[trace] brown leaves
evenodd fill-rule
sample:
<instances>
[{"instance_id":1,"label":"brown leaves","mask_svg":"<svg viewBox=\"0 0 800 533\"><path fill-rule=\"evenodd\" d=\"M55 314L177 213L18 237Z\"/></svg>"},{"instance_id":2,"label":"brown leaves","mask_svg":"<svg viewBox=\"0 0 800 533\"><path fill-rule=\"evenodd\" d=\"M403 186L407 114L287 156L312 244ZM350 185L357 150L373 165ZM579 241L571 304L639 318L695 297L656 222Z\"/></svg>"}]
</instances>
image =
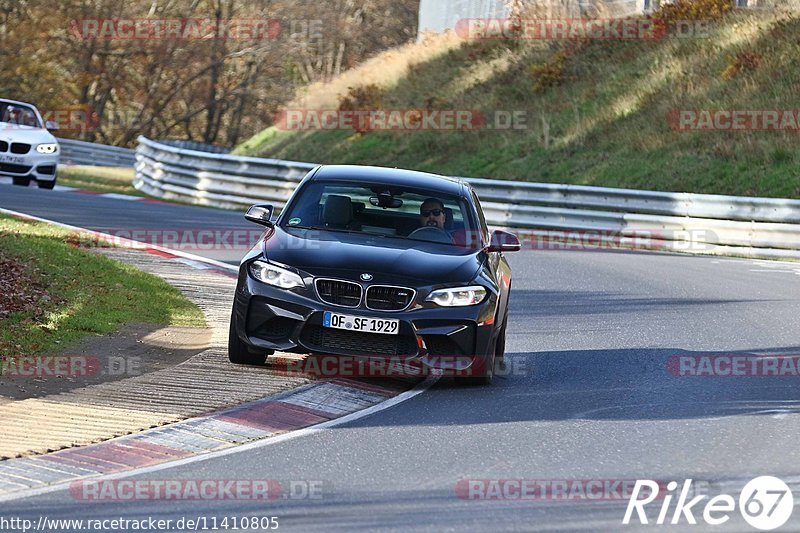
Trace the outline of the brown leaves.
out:
<instances>
[{"instance_id":1,"label":"brown leaves","mask_svg":"<svg viewBox=\"0 0 800 533\"><path fill-rule=\"evenodd\" d=\"M741 51L734 56L729 56L728 61L728 65L721 75L722 79L729 80L735 77L743 71L755 71L761 64L763 57L759 54L755 52Z\"/></svg>"},{"instance_id":2,"label":"brown leaves","mask_svg":"<svg viewBox=\"0 0 800 533\"><path fill-rule=\"evenodd\" d=\"M667 23L674 23L679 21L696 20L715 20L719 19L734 9L734 3L730 0L677 0L671 3L663 3L655 14L655 18L663 21Z\"/></svg>"},{"instance_id":3,"label":"brown leaves","mask_svg":"<svg viewBox=\"0 0 800 533\"><path fill-rule=\"evenodd\" d=\"M50 301L50 296L44 287L35 281L28 273L24 265L17 260L0 255L0 318L6 318L12 313L24 311L32 311L35 316L39 317L45 314L39 303Z\"/></svg>"}]
</instances>

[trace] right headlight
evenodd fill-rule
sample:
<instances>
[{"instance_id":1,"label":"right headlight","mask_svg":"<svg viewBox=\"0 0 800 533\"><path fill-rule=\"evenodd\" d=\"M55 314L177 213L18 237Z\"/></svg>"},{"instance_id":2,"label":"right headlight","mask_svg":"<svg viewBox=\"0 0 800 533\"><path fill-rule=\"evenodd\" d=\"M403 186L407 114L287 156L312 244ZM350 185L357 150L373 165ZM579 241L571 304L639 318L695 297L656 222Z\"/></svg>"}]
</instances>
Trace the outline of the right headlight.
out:
<instances>
[{"instance_id":1,"label":"right headlight","mask_svg":"<svg viewBox=\"0 0 800 533\"><path fill-rule=\"evenodd\" d=\"M259 260L250 264L249 269L251 276L264 283L277 287L285 289L291 289L297 287L303 287L304 283L301 277L297 274L284 268Z\"/></svg>"},{"instance_id":2,"label":"right headlight","mask_svg":"<svg viewBox=\"0 0 800 533\"><path fill-rule=\"evenodd\" d=\"M44 144L40 144L36 147L36 151L40 154L44 154L46 155L53 154L58 152L59 145L55 143L46 143Z\"/></svg>"},{"instance_id":3,"label":"right headlight","mask_svg":"<svg viewBox=\"0 0 800 533\"><path fill-rule=\"evenodd\" d=\"M487 289L481 286L468 286L466 287L459 287L434 290L428 296L426 300L445 307L452 307L476 305L482 302L485 298L487 293Z\"/></svg>"}]
</instances>

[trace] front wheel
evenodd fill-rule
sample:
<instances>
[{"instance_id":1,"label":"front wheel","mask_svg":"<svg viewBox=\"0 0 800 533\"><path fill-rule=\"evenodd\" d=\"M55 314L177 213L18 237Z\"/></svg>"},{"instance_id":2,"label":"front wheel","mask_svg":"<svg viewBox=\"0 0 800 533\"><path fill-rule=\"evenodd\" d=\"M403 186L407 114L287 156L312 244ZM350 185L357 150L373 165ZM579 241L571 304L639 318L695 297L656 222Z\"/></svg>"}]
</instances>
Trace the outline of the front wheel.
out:
<instances>
[{"instance_id":1,"label":"front wheel","mask_svg":"<svg viewBox=\"0 0 800 533\"><path fill-rule=\"evenodd\" d=\"M39 181L38 183L38 187L42 189L45 189L50 190L54 189L56 182L55 180L51 181Z\"/></svg>"},{"instance_id":2,"label":"front wheel","mask_svg":"<svg viewBox=\"0 0 800 533\"><path fill-rule=\"evenodd\" d=\"M229 361L234 364L257 365L261 365L265 363L267 354L263 352L259 353L252 353L246 344L241 340L236 332L236 322L235 313L232 313L229 334L228 351Z\"/></svg>"},{"instance_id":3,"label":"front wheel","mask_svg":"<svg viewBox=\"0 0 800 533\"><path fill-rule=\"evenodd\" d=\"M13 185L22 186L27 187L30 183L30 178L28 177L12 177L12 181Z\"/></svg>"},{"instance_id":4,"label":"front wheel","mask_svg":"<svg viewBox=\"0 0 800 533\"><path fill-rule=\"evenodd\" d=\"M475 364L474 362L472 369L478 374L462 378L464 384L470 386L486 386L492 383L496 361L496 344L495 344L490 354L487 354L480 364L483 368L475 368Z\"/></svg>"},{"instance_id":5,"label":"front wheel","mask_svg":"<svg viewBox=\"0 0 800 533\"><path fill-rule=\"evenodd\" d=\"M503 361L504 356L506 341L507 317L507 313L499 333L498 338L496 342L495 355L496 359Z\"/></svg>"}]
</instances>

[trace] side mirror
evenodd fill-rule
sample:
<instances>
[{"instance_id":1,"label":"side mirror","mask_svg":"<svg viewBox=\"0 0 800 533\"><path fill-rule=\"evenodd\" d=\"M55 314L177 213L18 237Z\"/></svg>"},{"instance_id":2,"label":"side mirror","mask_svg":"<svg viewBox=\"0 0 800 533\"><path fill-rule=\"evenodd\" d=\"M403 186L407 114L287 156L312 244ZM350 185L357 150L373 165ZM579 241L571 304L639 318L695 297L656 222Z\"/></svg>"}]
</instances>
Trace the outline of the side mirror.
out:
<instances>
[{"instance_id":1,"label":"side mirror","mask_svg":"<svg viewBox=\"0 0 800 533\"><path fill-rule=\"evenodd\" d=\"M505 252L518 251L521 249L521 245L518 239L514 234L500 230L495 230L491 236L491 243L488 249L489 252Z\"/></svg>"},{"instance_id":2,"label":"side mirror","mask_svg":"<svg viewBox=\"0 0 800 533\"><path fill-rule=\"evenodd\" d=\"M273 205L262 204L260 205L254 205L249 208L245 215L246 219L251 222L268 227L273 227L274 225L271 219L273 211Z\"/></svg>"},{"instance_id":3,"label":"side mirror","mask_svg":"<svg viewBox=\"0 0 800 533\"><path fill-rule=\"evenodd\" d=\"M48 131L56 131L60 130L60 126L57 122L51 121L46 121L46 122L45 126Z\"/></svg>"}]
</instances>

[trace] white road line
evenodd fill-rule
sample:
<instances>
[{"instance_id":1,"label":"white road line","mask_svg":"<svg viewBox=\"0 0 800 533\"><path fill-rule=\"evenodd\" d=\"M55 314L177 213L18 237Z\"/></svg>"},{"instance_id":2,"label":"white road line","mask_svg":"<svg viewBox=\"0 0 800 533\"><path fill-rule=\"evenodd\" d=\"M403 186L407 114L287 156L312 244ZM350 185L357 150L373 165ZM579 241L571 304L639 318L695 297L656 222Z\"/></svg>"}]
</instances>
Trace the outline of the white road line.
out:
<instances>
[{"instance_id":1,"label":"white road line","mask_svg":"<svg viewBox=\"0 0 800 533\"><path fill-rule=\"evenodd\" d=\"M147 249L152 249L171 254L179 257L212 265L219 268L238 272L238 267L215 260L169 248L114 236L104 233L62 223L16 211L0 208L0 213L22 218L46 223L74 231L87 233L125 248L142 249L142 245Z\"/></svg>"},{"instance_id":2,"label":"white road line","mask_svg":"<svg viewBox=\"0 0 800 533\"><path fill-rule=\"evenodd\" d=\"M363 410L306 428L242 445L197 455L151 466L103 476L87 476L39 488L21 491L0 496L0 503L22 499L67 489L73 483L84 479L101 480L121 479L137 475L150 473L226 456L238 453L262 448L298 438L315 434L324 430L364 418L409 400L424 392L436 383L439 379L440 375L430 375L427 379L412 389L392 398Z\"/></svg>"},{"instance_id":3,"label":"white road line","mask_svg":"<svg viewBox=\"0 0 800 533\"><path fill-rule=\"evenodd\" d=\"M140 201L144 199L144 198L138 196L128 195L116 193L106 193L98 195L99 197L114 199L130 201Z\"/></svg>"}]
</instances>

